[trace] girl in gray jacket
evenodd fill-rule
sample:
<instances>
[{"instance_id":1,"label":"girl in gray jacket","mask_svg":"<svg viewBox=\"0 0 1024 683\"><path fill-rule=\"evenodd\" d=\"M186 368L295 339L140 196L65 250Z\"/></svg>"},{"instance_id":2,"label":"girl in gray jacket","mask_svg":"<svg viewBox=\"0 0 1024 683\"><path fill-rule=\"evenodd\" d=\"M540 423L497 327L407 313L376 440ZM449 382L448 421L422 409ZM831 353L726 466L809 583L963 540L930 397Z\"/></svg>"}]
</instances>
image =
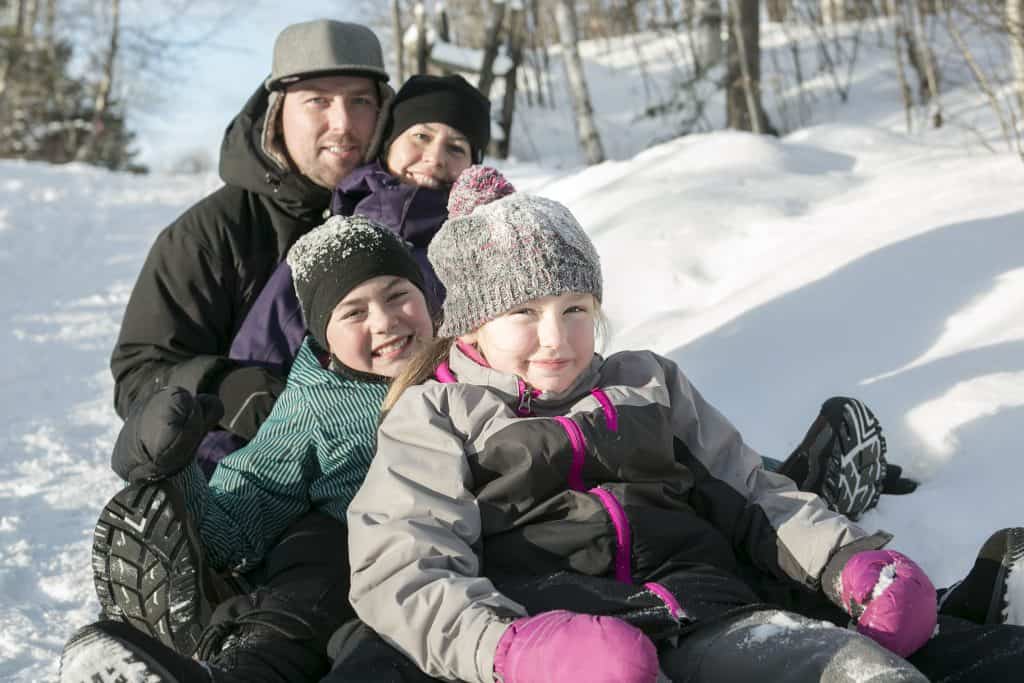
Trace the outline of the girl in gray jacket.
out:
<instances>
[{"instance_id":1,"label":"girl in gray jacket","mask_svg":"<svg viewBox=\"0 0 1024 683\"><path fill-rule=\"evenodd\" d=\"M516 193L449 219L429 248L429 256L448 292L439 342L413 359L392 386L368 478L348 509L352 604L360 618L429 677L477 682L571 681L650 683L657 681L855 681L871 681L1003 680L1024 664L1024 629L1008 626L983 627L944 617L936 636L936 591L922 569L901 553L882 549L891 536L867 532L782 476L765 471L759 457L670 360L648 352L623 352L604 358L594 353L603 282L596 249L568 210L554 201ZM401 665L366 638L342 652L331 680L391 681ZM857 626L853 631L809 618L809 614ZM979 665L983 655L997 652L994 665Z\"/></svg>"}]
</instances>

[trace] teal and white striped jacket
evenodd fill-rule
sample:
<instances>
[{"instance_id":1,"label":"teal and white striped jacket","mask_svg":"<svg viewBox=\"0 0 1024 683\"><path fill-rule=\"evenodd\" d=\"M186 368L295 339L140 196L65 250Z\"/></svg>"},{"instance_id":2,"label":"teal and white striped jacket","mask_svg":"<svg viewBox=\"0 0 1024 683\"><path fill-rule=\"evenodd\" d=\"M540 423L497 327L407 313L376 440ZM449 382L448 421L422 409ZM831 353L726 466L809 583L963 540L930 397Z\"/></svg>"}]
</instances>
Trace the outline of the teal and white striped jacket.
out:
<instances>
[{"instance_id":1,"label":"teal and white striped jacket","mask_svg":"<svg viewBox=\"0 0 1024 683\"><path fill-rule=\"evenodd\" d=\"M379 410L388 386L384 383L351 379L323 368L307 337L298 351L285 388L252 441L221 460L208 485L195 462L174 478L183 490L189 511L198 526L211 569L250 568L259 563L287 527L308 511L319 510L345 523L347 507L366 475L374 453Z\"/></svg>"}]
</instances>

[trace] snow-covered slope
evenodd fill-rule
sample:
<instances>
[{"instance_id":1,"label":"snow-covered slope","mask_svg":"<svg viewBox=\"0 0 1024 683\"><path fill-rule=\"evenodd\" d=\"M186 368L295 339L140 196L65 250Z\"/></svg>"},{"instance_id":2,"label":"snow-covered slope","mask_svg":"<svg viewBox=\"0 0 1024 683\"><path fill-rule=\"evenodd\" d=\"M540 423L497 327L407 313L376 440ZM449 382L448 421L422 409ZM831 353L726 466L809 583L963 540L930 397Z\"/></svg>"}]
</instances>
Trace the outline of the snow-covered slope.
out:
<instances>
[{"instance_id":1,"label":"snow-covered slope","mask_svg":"<svg viewBox=\"0 0 1024 683\"><path fill-rule=\"evenodd\" d=\"M592 89L615 162L571 172L572 154L504 167L517 186L567 202L596 241L604 263L607 311L614 330L607 349L651 348L677 359L704 394L741 428L750 443L766 454L783 458L800 439L822 400L833 393L859 396L873 407L887 430L891 458L924 482L917 494L883 500L863 524L896 532L894 545L918 559L941 585L964 573L990 529L1024 522L1020 491L1024 477L1024 237L1024 165L1017 156L961 149L964 132L954 129L911 139L902 134L900 106L881 58L858 75L849 107L818 110L819 124L779 140L729 132L690 136L634 153L657 134L658 122L635 121L627 110L643 98L642 83L627 75L637 52L632 41L617 52L606 44L585 49ZM108 358L129 291L155 234L189 204L217 186L216 178L126 177L92 169L0 162L0 656L0 680L31 682L54 679L60 647L73 629L96 616L88 553L97 512L120 485L107 464L119 421L113 413ZM571 148L571 120L564 108L555 114L523 110L521 120L539 149ZM670 59L647 55L649 72L671 73Z\"/></svg>"}]
</instances>

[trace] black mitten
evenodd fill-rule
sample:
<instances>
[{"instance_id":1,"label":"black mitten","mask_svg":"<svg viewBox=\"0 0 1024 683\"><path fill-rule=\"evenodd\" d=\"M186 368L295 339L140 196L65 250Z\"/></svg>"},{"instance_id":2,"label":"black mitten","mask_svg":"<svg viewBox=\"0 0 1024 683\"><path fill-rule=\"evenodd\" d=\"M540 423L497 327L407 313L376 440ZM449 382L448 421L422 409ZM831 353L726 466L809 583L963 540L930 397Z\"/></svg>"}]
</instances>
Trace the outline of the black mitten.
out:
<instances>
[{"instance_id":1,"label":"black mitten","mask_svg":"<svg viewBox=\"0 0 1024 683\"><path fill-rule=\"evenodd\" d=\"M111 460L112 469L124 479L132 482L158 480L172 476L190 464L202 439L221 419L224 410L216 396L202 394L195 396L182 387L169 386L161 389L144 400L133 405L117 438Z\"/></svg>"},{"instance_id":2,"label":"black mitten","mask_svg":"<svg viewBox=\"0 0 1024 683\"><path fill-rule=\"evenodd\" d=\"M216 393L224 409L223 416L219 423L221 427L247 440L251 440L264 420L268 417L277 398L284 389L286 381L263 367L250 366L235 368L224 375L219 382Z\"/></svg>"}]
</instances>

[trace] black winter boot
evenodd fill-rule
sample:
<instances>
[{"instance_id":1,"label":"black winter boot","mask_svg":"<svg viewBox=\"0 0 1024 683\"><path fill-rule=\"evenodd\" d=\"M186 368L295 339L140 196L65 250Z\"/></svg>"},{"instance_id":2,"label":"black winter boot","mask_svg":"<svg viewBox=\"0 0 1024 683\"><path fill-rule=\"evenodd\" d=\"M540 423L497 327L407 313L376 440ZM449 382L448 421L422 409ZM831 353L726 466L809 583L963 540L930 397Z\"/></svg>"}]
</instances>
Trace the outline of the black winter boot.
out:
<instances>
[{"instance_id":1,"label":"black winter boot","mask_svg":"<svg viewBox=\"0 0 1024 683\"><path fill-rule=\"evenodd\" d=\"M851 398L835 397L827 400L799 446L777 471L793 479L801 490L812 492L821 496L830 508L855 520L863 513L877 504L886 476L886 444L880 424L872 412L861 402Z\"/></svg>"},{"instance_id":2,"label":"black winter boot","mask_svg":"<svg viewBox=\"0 0 1024 683\"><path fill-rule=\"evenodd\" d=\"M126 622L183 655L192 656L201 633L209 621L212 608L208 595L213 595L198 534L186 511L183 497L177 487L168 481L132 484L113 497L103 509L94 532L92 563L95 588L105 616L109 619Z\"/></svg>"},{"instance_id":3,"label":"black winter boot","mask_svg":"<svg viewBox=\"0 0 1024 683\"><path fill-rule=\"evenodd\" d=\"M59 678L60 683L219 683L206 666L178 653L127 624L111 621L101 621L82 628L71 637L65 646L60 659Z\"/></svg>"},{"instance_id":4,"label":"black winter boot","mask_svg":"<svg viewBox=\"0 0 1024 683\"><path fill-rule=\"evenodd\" d=\"M964 579L952 586L939 597L939 613L958 617L980 624L1005 624L1024 625L1024 527L1002 528L990 536L980 549L972 569Z\"/></svg>"}]
</instances>

